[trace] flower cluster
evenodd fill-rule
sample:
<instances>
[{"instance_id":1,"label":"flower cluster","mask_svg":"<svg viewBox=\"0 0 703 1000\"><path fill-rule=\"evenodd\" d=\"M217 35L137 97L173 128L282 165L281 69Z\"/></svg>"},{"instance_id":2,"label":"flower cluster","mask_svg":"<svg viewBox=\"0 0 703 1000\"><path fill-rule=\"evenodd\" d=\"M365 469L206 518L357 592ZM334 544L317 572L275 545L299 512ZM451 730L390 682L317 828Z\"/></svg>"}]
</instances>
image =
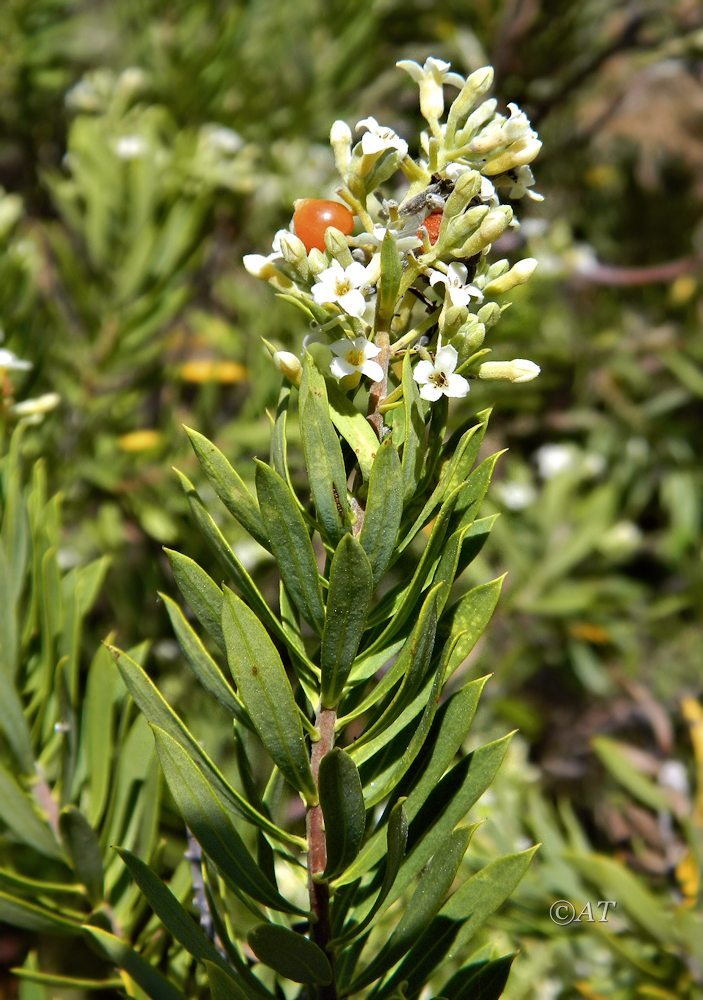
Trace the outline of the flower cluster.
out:
<instances>
[{"instance_id":1,"label":"flower cluster","mask_svg":"<svg viewBox=\"0 0 703 1000\"><path fill-rule=\"evenodd\" d=\"M413 363L413 376L425 401L466 396L474 377L524 383L539 375L539 366L528 360L485 362L484 338L505 307L500 297L529 279L537 265L534 259L491 261L489 252L509 227L518 227L511 203L525 196L536 198L530 166L542 146L523 111L511 103L502 115L495 100L487 97L494 76L490 68L479 69L466 78L452 71L448 62L429 57L423 65L406 59L397 64L419 85L420 110L428 125L420 136L418 158L411 157L408 143L394 129L366 116L353 129L340 120L332 124L330 140L341 181L334 200L297 201L290 228L276 233L270 254L249 254L243 259L248 272L265 280L308 315L313 332L303 345L324 352L316 358L347 389L357 387L362 377L382 386L377 395L390 406L401 401L402 385L392 389L388 383L399 378L397 364L409 353ZM279 368L293 382L300 380L299 356L269 346ZM459 91L445 114L445 91L448 86Z\"/></svg>"}]
</instances>

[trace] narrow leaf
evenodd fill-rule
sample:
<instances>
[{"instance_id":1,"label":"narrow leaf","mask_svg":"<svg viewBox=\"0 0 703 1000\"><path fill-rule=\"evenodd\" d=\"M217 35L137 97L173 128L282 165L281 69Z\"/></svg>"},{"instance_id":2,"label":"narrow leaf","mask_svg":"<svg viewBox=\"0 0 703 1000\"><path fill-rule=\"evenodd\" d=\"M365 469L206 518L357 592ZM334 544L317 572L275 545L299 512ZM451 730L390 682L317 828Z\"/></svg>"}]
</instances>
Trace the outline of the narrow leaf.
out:
<instances>
[{"instance_id":1,"label":"narrow leaf","mask_svg":"<svg viewBox=\"0 0 703 1000\"><path fill-rule=\"evenodd\" d=\"M293 787L304 794L308 802L315 803L317 795L304 742L303 731L292 689L279 655L267 633L254 613L232 592L225 588L222 625L226 644L228 661L240 696L259 735L270 756Z\"/></svg>"},{"instance_id":2,"label":"narrow leaf","mask_svg":"<svg viewBox=\"0 0 703 1000\"><path fill-rule=\"evenodd\" d=\"M359 540L347 533L338 545L331 563L327 604L327 615L322 636L321 653L322 686L321 691L322 705L326 708L334 708L341 697L365 628L367 612L372 592L372 577L371 566Z\"/></svg>"},{"instance_id":3,"label":"narrow leaf","mask_svg":"<svg viewBox=\"0 0 703 1000\"><path fill-rule=\"evenodd\" d=\"M0 892L0 921L9 925L42 934L71 935L80 934L83 924L69 916L23 899L15 897L5 892Z\"/></svg>"},{"instance_id":4,"label":"narrow leaf","mask_svg":"<svg viewBox=\"0 0 703 1000\"><path fill-rule=\"evenodd\" d=\"M303 616L319 635L324 625L324 610L317 566L309 534L296 500L289 486L275 471L265 464L257 461L256 476L256 487L269 545L276 559L281 576L290 596Z\"/></svg>"},{"instance_id":5,"label":"narrow leaf","mask_svg":"<svg viewBox=\"0 0 703 1000\"><path fill-rule=\"evenodd\" d=\"M413 377L412 371L411 352L407 351L403 361L402 376L404 415L405 423L402 462L403 496L406 504L412 499L416 490L423 459L422 446L423 448L425 430L422 407L418 386Z\"/></svg>"},{"instance_id":6,"label":"narrow leaf","mask_svg":"<svg viewBox=\"0 0 703 1000\"><path fill-rule=\"evenodd\" d=\"M379 440L365 417L341 391L335 385L329 385L327 389L330 418L340 434L346 441L355 455L365 481L369 479L375 457L379 449Z\"/></svg>"},{"instance_id":7,"label":"narrow leaf","mask_svg":"<svg viewBox=\"0 0 703 1000\"><path fill-rule=\"evenodd\" d=\"M503 995L515 954L511 954L491 961L473 963L458 970L444 986L443 992L454 1000L499 1000Z\"/></svg>"},{"instance_id":8,"label":"narrow leaf","mask_svg":"<svg viewBox=\"0 0 703 1000\"><path fill-rule=\"evenodd\" d=\"M325 954L315 943L304 937L279 925L269 924L261 924L248 933L248 942L252 950L260 961L277 972L282 976L294 982L322 985L329 985L332 981L332 970Z\"/></svg>"},{"instance_id":9,"label":"narrow leaf","mask_svg":"<svg viewBox=\"0 0 703 1000\"><path fill-rule=\"evenodd\" d=\"M326 834L327 854L327 864L324 874L324 878L330 878L342 872L355 858L363 840L366 824L364 798L358 771L350 756L338 748L334 748L322 758L319 771L319 794Z\"/></svg>"},{"instance_id":10,"label":"narrow leaf","mask_svg":"<svg viewBox=\"0 0 703 1000\"><path fill-rule=\"evenodd\" d=\"M377 312L377 325L379 329L388 330L394 313L397 301L402 271L401 266L401 260L396 243L391 232L387 230L381 246L381 274L379 284L379 290Z\"/></svg>"},{"instance_id":11,"label":"narrow leaf","mask_svg":"<svg viewBox=\"0 0 703 1000\"><path fill-rule=\"evenodd\" d=\"M124 970L145 992L151 1000L184 1000L183 994L160 972L133 949L117 937L97 927L86 926L83 933L119 968Z\"/></svg>"},{"instance_id":12,"label":"narrow leaf","mask_svg":"<svg viewBox=\"0 0 703 1000\"><path fill-rule=\"evenodd\" d=\"M95 906L103 897L103 867L102 854L97 835L84 816L75 806L67 806L61 812L59 818L59 828L63 842L79 881L84 885L91 901Z\"/></svg>"},{"instance_id":13,"label":"narrow leaf","mask_svg":"<svg viewBox=\"0 0 703 1000\"><path fill-rule=\"evenodd\" d=\"M223 970L221 966L205 959L205 963L212 1000L251 1000L251 996L247 991L245 986L241 986L232 978L232 974Z\"/></svg>"},{"instance_id":14,"label":"narrow leaf","mask_svg":"<svg viewBox=\"0 0 703 1000\"><path fill-rule=\"evenodd\" d=\"M373 574L373 586L377 585L390 562L394 550L403 510L403 483L401 466L397 451L389 438L379 448L371 470L368 493L363 524L359 539L370 561Z\"/></svg>"},{"instance_id":15,"label":"narrow leaf","mask_svg":"<svg viewBox=\"0 0 703 1000\"><path fill-rule=\"evenodd\" d=\"M175 580L188 605L211 637L224 649L224 644L221 627L222 593L219 587L203 569L190 558L174 550L164 549L165 553L170 561Z\"/></svg>"},{"instance_id":16,"label":"narrow leaf","mask_svg":"<svg viewBox=\"0 0 703 1000\"><path fill-rule=\"evenodd\" d=\"M19 841L33 848L47 857L62 858L62 852L47 823L41 820L35 811L30 797L20 786L10 772L0 765L0 818Z\"/></svg>"}]
</instances>

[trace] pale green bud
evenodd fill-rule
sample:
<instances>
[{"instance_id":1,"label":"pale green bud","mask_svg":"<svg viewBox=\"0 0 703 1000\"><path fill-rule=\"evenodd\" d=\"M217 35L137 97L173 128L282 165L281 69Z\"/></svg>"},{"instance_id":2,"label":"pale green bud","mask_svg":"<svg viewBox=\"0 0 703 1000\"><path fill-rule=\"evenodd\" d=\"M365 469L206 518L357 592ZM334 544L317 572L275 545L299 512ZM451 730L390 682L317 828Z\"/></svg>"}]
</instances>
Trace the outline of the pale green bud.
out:
<instances>
[{"instance_id":1,"label":"pale green bud","mask_svg":"<svg viewBox=\"0 0 703 1000\"><path fill-rule=\"evenodd\" d=\"M452 191L448 197L445 205L444 214L449 219L459 215L465 210L473 198L480 193L482 180L479 171L470 170L460 175Z\"/></svg>"},{"instance_id":2,"label":"pale green bud","mask_svg":"<svg viewBox=\"0 0 703 1000\"><path fill-rule=\"evenodd\" d=\"M451 106L448 117L448 131L453 133L458 123L470 113L485 94L489 91L493 84L494 74L492 67L488 66L479 69L470 74L463 88Z\"/></svg>"},{"instance_id":3,"label":"pale green bud","mask_svg":"<svg viewBox=\"0 0 703 1000\"><path fill-rule=\"evenodd\" d=\"M242 258L245 269L249 274L259 279L268 281L271 285L279 290L288 290L293 287L293 282L280 271L276 267L267 257L259 254L247 254Z\"/></svg>"},{"instance_id":4,"label":"pale green bud","mask_svg":"<svg viewBox=\"0 0 703 1000\"><path fill-rule=\"evenodd\" d=\"M459 147L465 145L474 133L480 129L495 113L497 106L497 101L494 99L489 99L481 104L468 118L465 124L456 136L456 142Z\"/></svg>"},{"instance_id":5,"label":"pale green bud","mask_svg":"<svg viewBox=\"0 0 703 1000\"><path fill-rule=\"evenodd\" d=\"M285 351L275 351L272 356L274 363L279 370L293 385L298 386L300 383L302 375L302 365L300 360L295 354Z\"/></svg>"},{"instance_id":6,"label":"pale green bud","mask_svg":"<svg viewBox=\"0 0 703 1000\"><path fill-rule=\"evenodd\" d=\"M530 164L537 156L541 148L542 144L540 140L530 137L517 141L496 157L488 161L483 169L483 173L488 176L493 176L524 165Z\"/></svg>"},{"instance_id":7,"label":"pale green bud","mask_svg":"<svg viewBox=\"0 0 703 1000\"><path fill-rule=\"evenodd\" d=\"M455 252L455 256L470 257L480 252L496 240L505 230L513 219L513 210L508 206L501 206L489 210L483 219L478 229L464 244L459 252Z\"/></svg>"},{"instance_id":8,"label":"pale green bud","mask_svg":"<svg viewBox=\"0 0 703 1000\"><path fill-rule=\"evenodd\" d=\"M509 270L503 274L494 278L491 274L491 279L484 289L486 294L499 294L507 291L518 285L527 282L534 272L537 265L537 260L533 258L525 258L517 263Z\"/></svg>"},{"instance_id":9,"label":"pale green bud","mask_svg":"<svg viewBox=\"0 0 703 1000\"><path fill-rule=\"evenodd\" d=\"M312 275L316 276L319 274L329 266L329 262L325 254L320 250L314 247L308 254L308 262Z\"/></svg>"},{"instance_id":10,"label":"pale green bud","mask_svg":"<svg viewBox=\"0 0 703 1000\"><path fill-rule=\"evenodd\" d=\"M310 270L307 255L307 251L302 241L295 234L287 233L280 237L279 244L281 254L286 262L291 266L304 281L308 280L310 276Z\"/></svg>"},{"instance_id":11,"label":"pale green bud","mask_svg":"<svg viewBox=\"0 0 703 1000\"><path fill-rule=\"evenodd\" d=\"M347 238L343 233L330 225L325 231L324 240L327 251L345 268L349 266L353 261Z\"/></svg>"},{"instance_id":12,"label":"pale green bud","mask_svg":"<svg viewBox=\"0 0 703 1000\"><path fill-rule=\"evenodd\" d=\"M530 360L524 359L516 359L506 362L486 362L478 368L478 378L492 380L506 380L518 384L533 381L540 373L540 367Z\"/></svg>"},{"instance_id":13,"label":"pale green bud","mask_svg":"<svg viewBox=\"0 0 703 1000\"><path fill-rule=\"evenodd\" d=\"M462 214L452 218L447 227L447 242L451 245L459 244L466 240L469 235L479 231L480 226L488 214L490 210L488 206L483 205L468 209Z\"/></svg>"},{"instance_id":14,"label":"pale green bud","mask_svg":"<svg viewBox=\"0 0 703 1000\"><path fill-rule=\"evenodd\" d=\"M480 348L484 342L486 329L484 324L474 315L470 315L466 321L459 330L455 339L457 340L461 339L463 347L463 351L467 356Z\"/></svg>"},{"instance_id":15,"label":"pale green bud","mask_svg":"<svg viewBox=\"0 0 703 1000\"><path fill-rule=\"evenodd\" d=\"M448 303L450 302L448 295L445 299L444 306L439 318L439 325L443 340L445 341L456 334L460 331L467 318L468 310L465 306L452 306Z\"/></svg>"},{"instance_id":16,"label":"pale green bud","mask_svg":"<svg viewBox=\"0 0 703 1000\"><path fill-rule=\"evenodd\" d=\"M476 315L479 321L484 325L486 329L489 329L497 323L501 316L502 312L501 308L495 301L484 305L479 309Z\"/></svg>"}]
</instances>

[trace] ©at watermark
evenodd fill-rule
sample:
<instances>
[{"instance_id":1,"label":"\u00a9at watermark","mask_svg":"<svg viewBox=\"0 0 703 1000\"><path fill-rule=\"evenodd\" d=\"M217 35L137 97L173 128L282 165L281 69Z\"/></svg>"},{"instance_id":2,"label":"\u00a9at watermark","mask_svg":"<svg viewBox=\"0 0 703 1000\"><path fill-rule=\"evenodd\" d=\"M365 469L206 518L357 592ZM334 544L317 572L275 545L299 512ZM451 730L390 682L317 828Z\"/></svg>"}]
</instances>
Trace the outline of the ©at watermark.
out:
<instances>
[{"instance_id":1,"label":"\u00a9at watermark","mask_svg":"<svg viewBox=\"0 0 703 1000\"><path fill-rule=\"evenodd\" d=\"M606 900L590 901L581 906L577 906L570 901L562 899L554 902L550 907L549 916L555 924L566 926L575 923L582 923L607 922L610 910L616 910L617 902L613 900Z\"/></svg>"}]
</instances>

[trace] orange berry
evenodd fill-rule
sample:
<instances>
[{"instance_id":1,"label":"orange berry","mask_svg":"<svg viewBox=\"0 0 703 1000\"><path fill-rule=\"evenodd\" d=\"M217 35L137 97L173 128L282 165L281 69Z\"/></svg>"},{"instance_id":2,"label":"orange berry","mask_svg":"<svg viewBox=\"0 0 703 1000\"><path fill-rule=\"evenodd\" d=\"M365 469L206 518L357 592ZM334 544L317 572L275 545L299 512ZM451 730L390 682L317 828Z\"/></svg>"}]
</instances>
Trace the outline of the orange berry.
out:
<instances>
[{"instance_id":1,"label":"orange berry","mask_svg":"<svg viewBox=\"0 0 703 1000\"><path fill-rule=\"evenodd\" d=\"M308 251L314 249L325 250L324 238L326 230L330 227L334 227L346 235L350 235L354 228L354 218L350 210L345 206L335 201L319 199L305 199L298 202L293 217L293 226L296 234L303 243Z\"/></svg>"},{"instance_id":2,"label":"orange berry","mask_svg":"<svg viewBox=\"0 0 703 1000\"><path fill-rule=\"evenodd\" d=\"M423 222L423 226L426 230L429 238L430 244L435 244L439 237L440 228L443 216L443 212L434 212L427 217ZM417 236L422 239L422 230L418 230Z\"/></svg>"}]
</instances>

